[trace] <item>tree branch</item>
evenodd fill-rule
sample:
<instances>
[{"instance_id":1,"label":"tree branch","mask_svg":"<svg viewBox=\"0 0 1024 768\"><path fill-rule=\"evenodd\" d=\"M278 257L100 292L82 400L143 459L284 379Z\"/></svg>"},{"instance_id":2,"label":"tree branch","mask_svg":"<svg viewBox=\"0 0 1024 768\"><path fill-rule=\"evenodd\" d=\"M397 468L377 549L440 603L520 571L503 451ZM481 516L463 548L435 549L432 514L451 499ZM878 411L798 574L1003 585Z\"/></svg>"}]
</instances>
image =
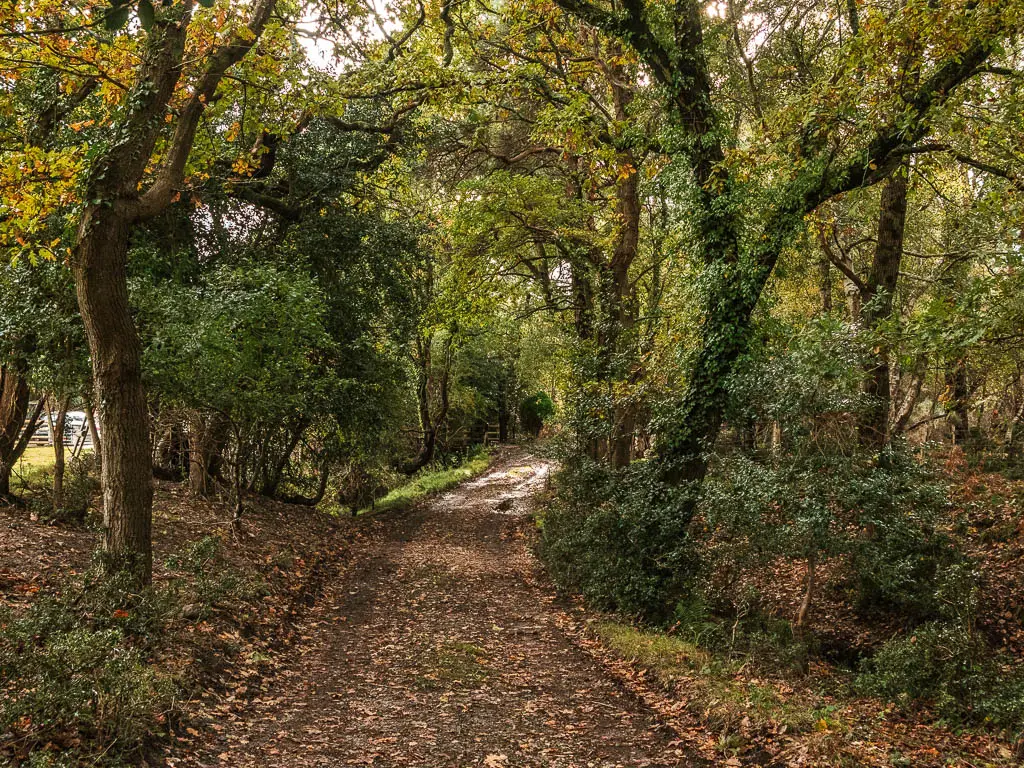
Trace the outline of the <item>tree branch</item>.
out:
<instances>
[{"instance_id":1,"label":"tree branch","mask_svg":"<svg viewBox=\"0 0 1024 768\"><path fill-rule=\"evenodd\" d=\"M936 143L915 146L906 148L902 153L908 155L912 154L947 153L958 162L989 174L1005 179L1010 182L1013 187L1020 191L1024 191L1024 181L1015 173L1009 169L1000 167L987 162L978 160L960 152L948 145Z\"/></svg>"},{"instance_id":2,"label":"tree branch","mask_svg":"<svg viewBox=\"0 0 1024 768\"><path fill-rule=\"evenodd\" d=\"M207 106L212 99L227 70L243 59L260 37L276 5L276 0L257 0L245 31L237 33L227 42L217 47L209 56L204 74L180 114L166 159L155 181L139 200L137 215L140 219L154 216L170 204L176 187L181 183L187 161L192 149L200 120Z\"/></svg>"}]
</instances>

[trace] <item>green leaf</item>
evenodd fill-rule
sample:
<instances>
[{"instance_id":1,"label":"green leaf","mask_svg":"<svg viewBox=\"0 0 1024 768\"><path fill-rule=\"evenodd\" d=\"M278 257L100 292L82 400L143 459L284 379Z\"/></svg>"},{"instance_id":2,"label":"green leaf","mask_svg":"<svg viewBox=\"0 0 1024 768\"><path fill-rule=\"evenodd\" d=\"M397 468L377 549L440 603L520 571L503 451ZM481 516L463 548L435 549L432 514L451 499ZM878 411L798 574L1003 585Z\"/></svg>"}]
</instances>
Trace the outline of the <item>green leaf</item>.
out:
<instances>
[{"instance_id":1,"label":"green leaf","mask_svg":"<svg viewBox=\"0 0 1024 768\"><path fill-rule=\"evenodd\" d=\"M207 8L211 8L214 4L214 0L198 0L199 4Z\"/></svg>"},{"instance_id":2,"label":"green leaf","mask_svg":"<svg viewBox=\"0 0 1024 768\"><path fill-rule=\"evenodd\" d=\"M112 31L116 31L122 28L128 21L130 10L129 6L121 6L112 9L107 13L104 20L104 24L107 30Z\"/></svg>"},{"instance_id":3,"label":"green leaf","mask_svg":"<svg viewBox=\"0 0 1024 768\"><path fill-rule=\"evenodd\" d=\"M148 31L153 25L155 17L155 10L150 0L139 0L138 11L139 20L142 28Z\"/></svg>"}]
</instances>

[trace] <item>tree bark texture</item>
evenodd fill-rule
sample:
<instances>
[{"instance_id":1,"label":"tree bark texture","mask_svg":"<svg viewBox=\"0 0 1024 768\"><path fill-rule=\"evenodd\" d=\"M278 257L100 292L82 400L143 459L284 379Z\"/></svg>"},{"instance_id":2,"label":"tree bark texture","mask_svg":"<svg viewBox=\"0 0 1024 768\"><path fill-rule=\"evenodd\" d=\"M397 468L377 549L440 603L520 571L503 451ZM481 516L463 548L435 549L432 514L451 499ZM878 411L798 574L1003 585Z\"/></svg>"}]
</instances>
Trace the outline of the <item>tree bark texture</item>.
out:
<instances>
[{"instance_id":1,"label":"tree bark texture","mask_svg":"<svg viewBox=\"0 0 1024 768\"><path fill-rule=\"evenodd\" d=\"M865 283L866 292L863 319L865 327L874 333L894 313L894 300L902 258L907 209L908 169L905 163L885 183L882 190L877 236L871 268ZM859 424L859 436L861 444L877 450L886 444L889 434L888 426L891 396L891 375L888 345L880 338L864 368L864 392L867 398L867 404Z\"/></svg>"},{"instance_id":2,"label":"tree bark texture","mask_svg":"<svg viewBox=\"0 0 1024 768\"><path fill-rule=\"evenodd\" d=\"M10 497L10 477L14 467L24 448L21 438L29 403L29 388L26 380L14 363L0 367L0 498Z\"/></svg>"}]
</instances>

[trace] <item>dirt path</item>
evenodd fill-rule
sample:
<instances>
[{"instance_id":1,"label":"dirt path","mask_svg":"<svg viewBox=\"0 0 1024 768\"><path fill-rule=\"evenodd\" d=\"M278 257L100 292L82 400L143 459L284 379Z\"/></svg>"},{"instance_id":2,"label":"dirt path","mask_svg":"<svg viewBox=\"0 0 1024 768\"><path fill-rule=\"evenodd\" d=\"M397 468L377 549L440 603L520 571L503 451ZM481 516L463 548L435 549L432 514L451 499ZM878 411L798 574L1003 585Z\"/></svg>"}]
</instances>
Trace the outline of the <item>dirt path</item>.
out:
<instances>
[{"instance_id":1,"label":"dirt path","mask_svg":"<svg viewBox=\"0 0 1024 768\"><path fill-rule=\"evenodd\" d=\"M209 743L188 755L167 760L169 765L293 768L357 765L386 766L532 766L609 768L613 766L679 766L688 764L651 711L604 673L598 664L571 643L557 626L559 613L548 590L537 580L537 565L526 545L521 526L531 492L544 484L549 465L523 452L508 452L488 474L410 512L380 517L372 523L369 545L344 574L331 584L299 628L303 641L278 661L278 674L257 699L229 719L213 724Z\"/></svg>"}]
</instances>

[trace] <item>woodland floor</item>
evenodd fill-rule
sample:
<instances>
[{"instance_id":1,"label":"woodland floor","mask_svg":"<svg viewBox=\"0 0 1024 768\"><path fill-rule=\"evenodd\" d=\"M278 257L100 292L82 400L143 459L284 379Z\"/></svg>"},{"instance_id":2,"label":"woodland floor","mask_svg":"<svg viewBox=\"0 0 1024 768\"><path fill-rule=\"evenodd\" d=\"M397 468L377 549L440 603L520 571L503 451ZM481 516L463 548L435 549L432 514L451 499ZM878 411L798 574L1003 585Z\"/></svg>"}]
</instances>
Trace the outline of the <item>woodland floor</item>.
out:
<instances>
[{"instance_id":1,"label":"woodland floor","mask_svg":"<svg viewBox=\"0 0 1024 768\"><path fill-rule=\"evenodd\" d=\"M184 577L167 565L166 557L208 536L221 542L219 568L259 586L260 598L219 603L208 615L175 619L152 663L181 681L186 694L146 763L179 768L305 768L352 765L471 768L749 765L798 766L1014 766L1010 745L994 737L944 728L926 713L904 716L879 701L837 695L843 684L829 665L814 665L810 676L775 675L746 665L714 680L702 660L704 651L666 646L659 636L638 635L558 597L530 549L536 537L532 513L543 498L551 465L520 447L497 452L489 471L449 492L405 509L337 520L302 507L251 498L241 534L232 533L227 503L194 500L180 484L158 483L155 511L155 582L169 584ZM986 534L979 558L996 610L985 611L984 628L1011 654L1023 646L1016 613L1024 603L1024 522L1017 501L1024 489L993 474L957 475L956 525ZM87 566L98 539L95 529L29 520L25 510L0 509L0 599L16 608L27 606ZM864 629L824 597L812 619L824 638L833 625L847 643L873 644L879 628ZM788 615L802 580L799 567L774 571L780 615ZM613 636L626 637L628 648L617 648Z\"/></svg>"},{"instance_id":2,"label":"woodland floor","mask_svg":"<svg viewBox=\"0 0 1024 768\"><path fill-rule=\"evenodd\" d=\"M302 640L277 660L274 678L241 712L229 711L205 728L205 740L168 758L168 764L179 766L441 766L511 766L582 767L693 765L671 731L639 697L625 688L565 632L565 616L541 577L524 533L531 495L544 486L548 464L518 450L501 455L487 474L406 512L376 516L366 531L367 537L341 576L328 582L297 630Z\"/></svg>"}]
</instances>

